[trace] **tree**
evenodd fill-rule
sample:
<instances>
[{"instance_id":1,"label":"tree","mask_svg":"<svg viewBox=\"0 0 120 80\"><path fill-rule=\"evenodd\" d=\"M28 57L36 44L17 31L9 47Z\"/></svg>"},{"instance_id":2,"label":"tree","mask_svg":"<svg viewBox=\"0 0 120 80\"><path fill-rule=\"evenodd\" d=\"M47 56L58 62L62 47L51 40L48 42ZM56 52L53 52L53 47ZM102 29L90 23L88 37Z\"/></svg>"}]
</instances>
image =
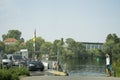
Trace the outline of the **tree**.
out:
<instances>
[{"instance_id":1,"label":"tree","mask_svg":"<svg viewBox=\"0 0 120 80\"><path fill-rule=\"evenodd\" d=\"M76 49L76 44L75 40L71 38L67 38L66 41L66 42L68 46L68 48L67 46L68 50L70 50L74 53L75 53L77 48Z\"/></svg>"},{"instance_id":2,"label":"tree","mask_svg":"<svg viewBox=\"0 0 120 80\"><path fill-rule=\"evenodd\" d=\"M58 49L59 48L61 43L60 44L60 40L55 40L53 43L53 51L55 55L57 55Z\"/></svg>"},{"instance_id":3,"label":"tree","mask_svg":"<svg viewBox=\"0 0 120 80\"><path fill-rule=\"evenodd\" d=\"M120 76L120 67L119 69L120 65L120 38L117 38L119 37L115 34L109 34L106 39L106 42L104 44L104 49L105 53L110 53L110 56L112 60L111 63L112 63L112 67L114 71L114 76Z\"/></svg>"},{"instance_id":4,"label":"tree","mask_svg":"<svg viewBox=\"0 0 120 80\"><path fill-rule=\"evenodd\" d=\"M46 42L41 45L41 50L42 54L48 54L49 56L52 45L52 43L48 42Z\"/></svg>"},{"instance_id":5,"label":"tree","mask_svg":"<svg viewBox=\"0 0 120 80\"><path fill-rule=\"evenodd\" d=\"M77 42L76 43L77 47L77 51L80 53L85 53L85 51L86 53L85 48L82 44L83 43Z\"/></svg>"},{"instance_id":6,"label":"tree","mask_svg":"<svg viewBox=\"0 0 120 80\"><path fill-rule=\"evenodd\" d=\"M26 46L28 50L29 51L33 51L33 42L31 38L30 41L29 39L26 43Z\"/></svg>"},{"instance_id":7,"label":"tree","mask_svg":"<svg viewBox=\"0 0 120 80\"><path fill-rule=\"evenodd\" d=\"M14 44L5 45L5 53L13 53L20 50L22 47L23 49L22 43L24 42L24 38L21 38L21 34L23 34L18 30L9 30L7 34L4 34L2 35L3 41L7 38L14 38L18 41L14 42L16 43ZM25 47L25 46L24 45L24 47Z\"/></svg>"},{"instance_id":8,"label":"tree","mask_svg":"<svg viewBox=\"0 0 120 80\"><path fill-rule=\"evenodd\" d=\"M26 43L26 48L29 49L27 50L31 52L31 54L33 54L33 53L39 56L42 51L41 52L41 47L44 42L45 44L45 40L41 37L36 37L35 42L35 51L37 52L34 52L34 47L33 46L34 42L33 39L28 40ZM32 56L33 55L31 55L31 56Z\"/></svg>"},{"instance_id":9,"label":"tree","mask_svg":"<svg viewBox=\"0 0 120 80\"><path fill-rule=\"evenodd\" d=\"M113 52L112 56L115 58L113 58L114 60L119 62L120 60L120 43L119 43L114 46L112 52Z\"/></svg>"},{"instance_id":10,"label":"tree","mask_svg":"<svg viewBox=\"0 0 120 80\"><path fill-rule=\"evenodd\" d=\"M36 51L40 51L41 53L41 47L44 42L45 44L45 40L41 37L37 37L36 40Z\"/></svg>"},{"instance_id":11,"label":"tree","mask_svg":"<svg viewBox=\"0 0 120 80\"><path fill-rule=\"evenodd\" d=\"M6 45L5 50L7 54L12 54L16 52L17 50L18 52L18 48L14 45Z\"/></svg>"},{"instance_id":12,"label":"tree","mask_svg":"<svg viewBox=\"0 0 120 80\"><path fill-rule=\"evenodd\" d=\"M5 50L5 46L4 42L0 41L0 52Z\"/></svg>"},{"instance_id":13,"label":"tree","mask_svg":"<svg viewBox=\"0 0 120 80\"><path fill-rule=\"evenodd\" d=\"M36 51L40 51L40 49L41 45L45 42L44 39L43 39L40 37L36 37L35 45L35 49ZM33 43L34 43L33 39L31 39L26 42L26 47L27 47L29 51L34 51Z\"/></svg>"},{"instance_id":14,"label":"tree","mask_svg":"<svg viewBox=\"0 0 120 80\"><path fill-rule=\"evenodd\" d=\"M66 42L68 46L67 47L69 51L70 49L73 53L74 54L73 57L80 57L80 54L84 54L85 52L85 47L81 44L83 43L77 42L73 39L72 38L68 38L67 40L66 38Z\"/></svg>"},{"instance_id":15,"label":"tree","mask_svg":"<svg viewBox=\"0 0 120 80\"><path fill-rule=\"evenodd\" d=\"M115 43L119 43L119 39L117 35L115 34L108 34L106 40L106 42L113 41Z\"/></svg>"},{"instance_id":16,"label":"tree","mask_svg":"<svg viewBox=\"0 0 120 80\"><path fill-rule=\"evenodd\" d=\"M4 41L6 38L14 38L18 40L20 40L21 38L21 32L18 30L9 30L7 34L3 34L2 37ZM24 39L22 39L22 40L23 40Z\"/></svg>"},{"instance_id":17,"label":"tree","mask_svg":"<svg viewBox=\"0 0 120 80\"><path fill-rule=\"evenodd\" d=\"M119 44L120 46L120 40L116 34L108 34L106 40L106 42L104 44L104 51L105 53L109 53L111 57L111 59L115 60L119 60L118 55L120 58L120 53L119 52L120 48Z\"/></svg>"}]
</instances>

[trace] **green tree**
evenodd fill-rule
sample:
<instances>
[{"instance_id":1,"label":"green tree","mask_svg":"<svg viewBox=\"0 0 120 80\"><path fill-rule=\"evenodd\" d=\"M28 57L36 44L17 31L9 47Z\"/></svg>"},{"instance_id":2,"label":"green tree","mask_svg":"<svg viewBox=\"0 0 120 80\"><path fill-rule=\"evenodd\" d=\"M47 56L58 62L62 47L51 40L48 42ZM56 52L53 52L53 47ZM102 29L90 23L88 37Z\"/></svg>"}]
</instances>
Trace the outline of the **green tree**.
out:
<instances>
[{"instance_id":1,"label":"green tree","mask_svg":"<svg viewBox=\"0 0 120 80\"><path fill-rule=\"evenodd\" d=\"M50 42L46 42L41 45L41 50L42 54L48 54L49 55L51 51L52 43Z\"/></svg>"},{"instance_id":2,"label":"green tree","mask_svg":"<svg viewBox=\"0 0 120 80\"><path fill-rule=\"evenodd\" d=\"M119 69L120 63L119 64L120 60L120 57L119 59L120 55L120 38L117 38L119 37L115 34L109 34L106 39L106 42L104 44L104 49L105 53L110 53L110 54L112 61L111 60L112 64L112 65L114 72L114 76L120 76L120 67Z\"/></svg>"},{"instance_id":3,"label":"green tree","mask_svg":"<svg viewBox=\"0 0 120 80\"><path fill-rule=\"evenodd\" d=\"M36 40L36 51L40 51L41 53L41 47L44 42L45 44L45 40L41 37L37 37Z\"/></svg>"},{"instance_id":4,"label":"green tree","mask_svg":"<svg viewBox=\"0 0 120 80\"><path fill-rule=\"evenodd\" d=\"M10 54L12 54L16 52L17 51L17 47L14 45L6 45L5 49L5 53Z\"/></svg>"},{"instance_id":5,"label":"green tree","mask_svg":"<svg viewBox=\"0 0 120 80\"><path fill-rule=\"evenodd\" d=\"M119 50L119 46L120 40L116 34L108 34L107 39L106 37L106 42L104 44L104 52L110 54L111 58L112 59L113 59L117 56L118 56L119 53L120 55Z\"/></svg>"},{"instance_id":6,"label":"green tree","mask_svg":"<svg viewBox=\"0 0 120 80\"><path fill-rule=\"evenodd\" d=\"M14 38L18 40L20 40L21 38L21 32L18 30L9 30L7 34L3 34L2 37L4 41L6 38ZM21 39L23 40L23 38Z\"/></svg>"},{"instance_id":7,"label":"green tree","mask_svg":"<svg viewBox=\"0 0 120 80\"><path fill-rule=\"evenodd\" d=\"M80 57L80 54L84 54L85 52L85 47L81 44L83 43L77 42L73 39L72 38L68 38L67 40L66 38L66 42L68 46L67 45L67 49L72 51L73 55L74 53L73 57ZM69 52L70 52L71 51L69 51Z\"/></svg>"},{"instance_id":8,"label":"green tree","mask_svg":"<svg viewBox=\"0 0 120 80\"><path fill-rule=\"evenodd\" d=\"M19 49L27 49L26 44L27 43L23 42L19 45Z\"/></svg>"},{"instance_id":9,"label":"green tree","mask_svg":"<svg viewBox=\"0 0 120 80\"><path fill-rule=\"evenodd\" d=\"M55 55L57 55L58 49L59 48L61 43L60 44L60 40L55 40L53 43L53 51Z\"/></svg>"},{"instance_id":10,"label":"green tree","mask_svg":"<svg viewBox=\"0 0 120 80\"><path fill-rule=\"evenodd\" d=\"M21 34L23 34L18 30L9 30L7 34L4 34L2 35L3 41L7 38L14 38L18 41L14 42L16 43L14 44L5 45L5 49L4 47L5 51L5 53L13 53L20 50L20 49L24 47L24 48L26 47L21 44L24 42L24 38L21 38Z\"/></svg>"},{"instance_id":11,"label":"green tree","mask_svg":"<svg viewBox=\"0 0 120 80\"><path fill-rule=\"evenodd\" d=\"M5 46L4 42L0 41L0 51L4 51L5 50Z\"/></svg>"},{"instance_id":12,"label":"green tree","mask_svg":"<svg viewBox=\"0 0 120 80\"><path fill-rule=\"evenodd\" d=\"M67 49L70 50L75 54L77 50L76 44L75 40L71 38L67 38L66 41L67 46L68 44Z\"/></svg>"},{"instance_id":13,"label":"green tree","mask_svg":"<svg viewBox=\"0 0 120 80\"><path fill-rule=\"evenodd\" d=\"M26 46L28 50L29 51L33 51L34 50L33 47L33 40L31 39L26 42Z\"/></svg>"},{"instance_id":14,"label":"green tree","mask_svg":"<svg viewBox=\"0 0 120 80\"><path fill-rule=\"evenodd\" d=\"M80 55L78 54L82 54L86 53L85 47L81 44L83 43L77 42L76 41L77 53L79 58Z\"/></svg>"},{"instance_id":15,"label":"green tree","mask_svg":"<svg viewBox=\"0 0 120 80\"><path fill-rule=\"evenodd\" d=\"M40 37L36 37L35 45L35 49L36 51L40 51L41 45L45 42L44 39L43 39ZM31 39L26 42L26 46L29 51L34 51L33 43L34 45L34 43L33 39Z\"/></svg>"},{"instance_id":16,"label":"green tree","mask_svg":"<svg viewBox=\"0 0 120 80\"><path fill-rule=\"evenodd\" d=\"M39 56L42 51L41 52L41 48L42 44L46 41L44 39L40 37L36 37L35 41L34 43L33 39L28 40L26 43L26 47L31 54L30 56L32 57L32 53L33 54L35 54ZM34 49L33 45L35 42L35 51L37 52L34 53Z\"/></svg>"},{"instance_id":17,"label":"green tree","mask_svg":"<svg viewBox=\"0 0 120 80\"><path fill-rule=\"evenodd\" d=\"M120 43L116 44L113 48L112 52L113 52L112 56L113 56L114 61L118 61L119 63L120 59Z\"/></svg>"}]
</instances>

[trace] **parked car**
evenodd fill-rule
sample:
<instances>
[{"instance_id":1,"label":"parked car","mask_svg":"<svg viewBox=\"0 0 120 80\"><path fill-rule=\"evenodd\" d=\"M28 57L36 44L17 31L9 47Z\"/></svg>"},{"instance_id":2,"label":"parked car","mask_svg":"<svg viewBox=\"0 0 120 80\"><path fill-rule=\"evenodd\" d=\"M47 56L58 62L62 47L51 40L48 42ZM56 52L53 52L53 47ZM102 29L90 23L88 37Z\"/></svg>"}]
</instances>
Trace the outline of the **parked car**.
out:
<instances>
[{"instance_id":1,"label":"parked car","mask_svg":"<svg viewBox=\"0 0 120 80\"><path fill-rule=\"evenodd\" d=\"M12 64L11 60L8 60L10 59L6 56L8 55L3 55L2 60L2 66L8 68L12 66Z\"/></svg>"},{"instance_id":2,"label":"parked car","mask_svg":"<svg viewBox=\"0 0 120 80\"><path fill-rule=\"evenodd\" d=\"M49 63L44 61L42 61L42 62L44 66L44 70L48 70L49 68Z\"/></svg>"},{"instance_id":3,"label":"parked car","mask_svg":"<svg viewBox=\"0 0 120 80\"><path fill-rule=\"evenodd\" d=\"M34 71L38 70L43 71L44 70L44 66L42 62L40 61L29 61L27 62L27 66L29 70L30 71Z\"/></svg>"},{"instance_id":4,"label":"parked car","mask_svg":"<svg viewBox=\"0 0 120 80\"><path fill-rule=\"evenodd\" d=\"M13 67L14 66L18 66L23 64L24 62L23 57L22 59L22 55L18 54L11 54L7 55L12 62Z\"/></svg>"}]
</instances>

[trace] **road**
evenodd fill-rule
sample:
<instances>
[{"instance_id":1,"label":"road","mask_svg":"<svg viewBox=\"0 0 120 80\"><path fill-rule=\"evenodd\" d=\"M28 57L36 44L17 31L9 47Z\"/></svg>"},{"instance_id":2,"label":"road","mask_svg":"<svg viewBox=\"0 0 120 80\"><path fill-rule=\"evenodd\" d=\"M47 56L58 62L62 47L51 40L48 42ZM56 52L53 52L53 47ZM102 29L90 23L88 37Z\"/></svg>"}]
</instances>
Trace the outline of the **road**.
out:
<instances>
[{"instance_id":1,"label":"road","mask_svg":"<svg viewBox=\"0 0 120 80\"><path fill-rule=\"evenodd\" d=\"M73 76L75 77L71 76L31 76L29 77L25 77L20 79L23 80L120 80L120 78L108 77L100 77L86 76Z\"/></svg>"},{"instance_id":2,"label":"road","mask_svg":"<svg viewBox=\"0 0 120 80\"><path fill-rule=\"evenodd\" d=\"M30 71L30 76L53 76L55 75L51 74L47 71L42 71L44 72L38 71Z\"/></svg>"},{"instance_id":3,"label":"road","mask_svg":"<svg viewBox=\"0 0 120 80\"><path fill-rule=\"evenodd\" d=\"M26 77L22 77L20 80L120 80L120 78L111 77L101 76L55 76L52 74L51 74L47 71L42 72L40 71L34 71L30 72L30 74L31 76Z\"/></svg>"}]
</instances>

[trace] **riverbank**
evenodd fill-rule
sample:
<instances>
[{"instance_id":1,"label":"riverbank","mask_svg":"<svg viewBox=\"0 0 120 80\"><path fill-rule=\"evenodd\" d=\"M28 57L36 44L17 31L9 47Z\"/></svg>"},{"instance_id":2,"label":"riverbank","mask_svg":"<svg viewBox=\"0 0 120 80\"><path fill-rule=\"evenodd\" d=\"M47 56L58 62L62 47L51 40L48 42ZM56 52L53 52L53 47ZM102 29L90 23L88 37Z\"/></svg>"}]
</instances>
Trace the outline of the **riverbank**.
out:
<instances>
[{"instance_id":1,"label":"riverbank","mask_svg":"<svg viewBox=\"0 0 120 80\"><path fill-rule=\"evenodd\" d=\"M23 80L120 80L120 78L110 77L101 77L87 76L73 76L75 77L71 76L31 76L29 77L25 77L20 79Z\"/></svg>"}]
</instances>

